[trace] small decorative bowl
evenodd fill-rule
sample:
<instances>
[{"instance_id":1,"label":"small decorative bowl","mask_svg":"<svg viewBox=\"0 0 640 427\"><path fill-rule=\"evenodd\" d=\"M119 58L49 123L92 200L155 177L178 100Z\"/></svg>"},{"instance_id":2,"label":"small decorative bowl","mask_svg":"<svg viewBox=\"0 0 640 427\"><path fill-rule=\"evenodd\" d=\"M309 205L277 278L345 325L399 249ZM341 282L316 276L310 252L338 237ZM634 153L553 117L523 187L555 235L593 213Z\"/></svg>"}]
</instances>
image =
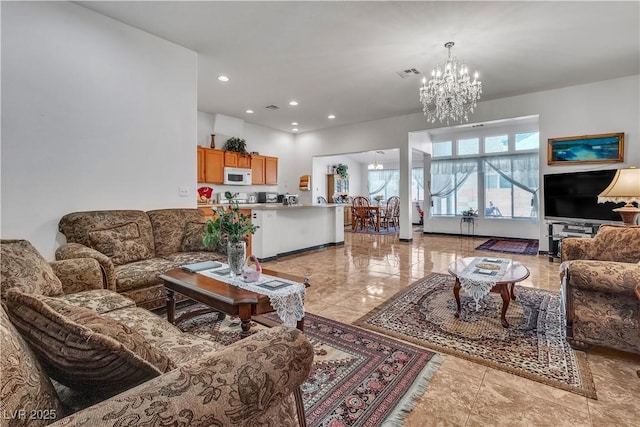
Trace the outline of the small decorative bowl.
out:
<instances>
[{"instance_id":1,"label":"small decorative bowl","mask_svg":"<svg viewBox=\"0 0 640 427\"><path fill-rule=\"evenodd\" d=\"M260 278L261 272L262 271L250 270L244 270L242 274L242 277L245 282L256 282Z\"/></svg>"}]
</instances>

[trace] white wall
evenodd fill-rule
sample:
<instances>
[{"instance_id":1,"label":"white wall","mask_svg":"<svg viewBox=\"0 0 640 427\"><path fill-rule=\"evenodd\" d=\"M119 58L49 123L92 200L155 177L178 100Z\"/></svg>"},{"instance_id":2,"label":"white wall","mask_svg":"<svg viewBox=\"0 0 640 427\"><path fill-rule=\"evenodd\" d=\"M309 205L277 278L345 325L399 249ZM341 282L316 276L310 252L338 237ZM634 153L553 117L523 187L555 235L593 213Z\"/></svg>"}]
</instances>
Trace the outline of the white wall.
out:
<instances>
[{"instance_id":1,"label":"white wall","mask_svg":"<svg viewBox=\"0 0 640 427\"><path fill-rule=\"evenodd\" d=\"M640 164L640 75L489 101L480 102L471 122L481 122L507 118L539 115L541 177L545 173L568 172L585 168L565 166L548 166L546 158L547 138L617 132L625 132L625 162L616 164L614 168ZM407 133L431 128L421 113L323 130L296 135L296 148L301 159L312 156L397 147L408 143ZM483 234L503 236L507 235L540 238L540 250L547 250L546 229L543 220L538 224L505 220L488 222L475 232ZM459 220L449 218L437 226L437 231L459 233ZM427 219L426 229L435 226Z\"/></svg>"},{"instance_id":2,"label":"white wall","mask_svg":"<svg viewBox=\"0 0 640 427\"><path fill-rule=\"evenodd\" d=\"M101 209L150 209L166 207L194 207L196 185L197 91L197 55L191 51L71 3L49 2L1 2L2 44L1 92L2 96L2 219L1 230L2 238L26 238L47 258L52 260L55 249L65 238L56 231L60 216L73 211ZM189 197L179 197L178 192L180 186L189 187Z\"/></svg>"},{"instance_id":3,"label":"white wall","mask_svg":"<svg viewBox=\"0 0 640 427\"><path fill-rule=\"evenodd\" d=\"M226 191L252 193L261 191L296 194L309 193L298 190L300 175L311 174L311 167L304 173L299 173L288 166L296 163L294 156L294 135L289 133L245 122L241 119L198 111L198 145L210 147L211 135L221 129L228 134L216 134L215 142L217 149L222 149L225 141L232 136L246 139L246 147L248 152L257 152L262 155L278 157L278 185L272 186L261 185L247 186L235 186L212 184L199 184L198 187L205 186L212 187L215 193L222 193ZM226 124L231 123L231 125L220 127L221 117Z\"/></svg>"},{"instance_id":4,"label":"white wall","mask_svg":"<svg viewBox=\"0 0 640 427\"><path fill-rule=\"evenodd\" d=\"M332 203L332 199L328 196L328 178L330 167L339 164L345 164L348 168L347 170L349 178L349 195L354 195L365 194L366 190L366 181L362 181L362 168L366 170L366 166L354 160L341 156L325 156L321 157L314 157L313 162L312 189L311 199L308 203L316 203L318 195L327 198L328 203Z\"/></svg>"}]
</instances>

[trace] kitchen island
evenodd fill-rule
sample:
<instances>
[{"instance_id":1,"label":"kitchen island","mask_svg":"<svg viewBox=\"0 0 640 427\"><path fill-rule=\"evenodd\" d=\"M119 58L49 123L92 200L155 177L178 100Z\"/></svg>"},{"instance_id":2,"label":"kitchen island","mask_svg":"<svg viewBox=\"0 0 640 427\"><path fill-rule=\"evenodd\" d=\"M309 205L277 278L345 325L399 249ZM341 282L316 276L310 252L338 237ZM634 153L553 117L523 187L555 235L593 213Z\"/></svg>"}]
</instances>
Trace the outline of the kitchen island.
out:
<instances>
[{"instance_id":1,"label":"kitchen island","mask_svg":"<svg viewBox=\"0 0 640 427\"><path fill-rule=\"evenodd\" d=\"M239 206L243 211L250 210L253 223L259 227L252 237L252 253L257 256L260 261L274 260L281 256L297 253L329 246L344 244L344 205L335 204L317 205L304 204L294 205L270 204L243 204ZM213 208L224 207L227 205L208 205Z\"/></svg>"}]
</instances>

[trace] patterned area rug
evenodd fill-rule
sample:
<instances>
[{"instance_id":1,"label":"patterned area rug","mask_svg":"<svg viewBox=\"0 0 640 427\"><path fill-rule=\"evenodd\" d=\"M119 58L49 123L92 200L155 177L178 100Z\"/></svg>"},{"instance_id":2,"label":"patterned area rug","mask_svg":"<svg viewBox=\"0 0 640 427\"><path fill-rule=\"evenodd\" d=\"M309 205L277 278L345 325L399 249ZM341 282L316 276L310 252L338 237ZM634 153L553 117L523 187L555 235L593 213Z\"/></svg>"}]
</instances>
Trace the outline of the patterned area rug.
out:
<instances>
[{"instance_id":1,"label":"patterned area rug","mask_svg":"<svg viewBox=\"0 0 640 427\"><path fill-rule=\"evenodd\" d=\"M502 303L499 293L491 293L480 301L480 308L476 312L474 299L461 292L462 311L459 319L455 319L456 304L453 294L454 278L448 275L434 273L416 282L358 320L354 324L368 329L411 342L439 352L446 353L594 399L596 395L593 381L584 352L574 351L567 343L563 335L564 314L559 294L531 288L516 286L515 294L517 299L510 304L506 316L510 326L507 330L502 327L499 319Z\"/></svg>"},{"instance_id":2,"label":"patterned area rug","mask_svg":"<svg viewBox=\"0 0 640 427\"><path fill-rule=\"evenodd\" d=\"M491 238L474 249L497 252L517 254L530 255L538 255L538 250L539 244L538 240L532 239L517 239L495 238Z\"/></svg>"},{"instance_id":3,"label":"patterned area rug","mask_svg":"<svg viewBox=\"0 0 640 427\"><path fill-rule=\"evenodd\" d=\"M406 415L413 407L415 399L423 394L432 376L442 361L440 356L430 351L341 323L307 313L305 320L305 333L315 348L314 362L310 376L303 386L303 398L308 426L399 426ZM180 328L184 331L228 345L240 339L240 322L233 317L219 321L215 313L195 317L180 324ZM183 305L176 310L177 317L184 312L204 307L199 304ZM258 331L262 326L252 322L251 331Z\"/></svg>"}]
</instances>

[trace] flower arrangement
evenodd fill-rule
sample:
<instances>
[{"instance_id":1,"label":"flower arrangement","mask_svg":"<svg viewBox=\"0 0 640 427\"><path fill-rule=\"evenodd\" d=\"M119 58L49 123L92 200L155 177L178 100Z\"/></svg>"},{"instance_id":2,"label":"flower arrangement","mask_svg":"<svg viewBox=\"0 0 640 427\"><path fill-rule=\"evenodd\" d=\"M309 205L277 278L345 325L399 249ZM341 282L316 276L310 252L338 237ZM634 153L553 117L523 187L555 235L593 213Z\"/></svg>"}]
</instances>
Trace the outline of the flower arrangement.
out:
<instances>
[{"instance_id":1,"label":"flower arrangement","mask_svg":"<svg viewBox=\"0 0 640 427\"><path fill-rule=\"evenodd\" d=\"M246 241L249 235L255 233L258 227L253 224L250 215L242 214L237 203L230 201L237 195L226 191L225 196L230 202L230 206L228 209L218 208L214 210L216 220L207 219L204 229L203 238L203 244L207 247L216 246L220 246L226 242L235 243Z\"/></svg>"},{"instance_id":2,"label":"flower arrangement","mask_svg":"<svg viewBox=\"0 0 640 427\"><path fill-rule=\"evenodd\" d=\"M467 217L472 216L478 216L478 211L476 211L472 208L471 207L467 210L463 210L462 213L462 215Z\"/></svg>"},{"instance_id":3,"label":"flower arrangement","mask_svg":"<svg viewBox=\"0 0 640 427\"><path fill-rule=\"evenodd\" d=\"M374 199L376 201L379 203L384 199L384 196L380 194L379 194L375 196Z\"/></svg>"}]
</instances>

